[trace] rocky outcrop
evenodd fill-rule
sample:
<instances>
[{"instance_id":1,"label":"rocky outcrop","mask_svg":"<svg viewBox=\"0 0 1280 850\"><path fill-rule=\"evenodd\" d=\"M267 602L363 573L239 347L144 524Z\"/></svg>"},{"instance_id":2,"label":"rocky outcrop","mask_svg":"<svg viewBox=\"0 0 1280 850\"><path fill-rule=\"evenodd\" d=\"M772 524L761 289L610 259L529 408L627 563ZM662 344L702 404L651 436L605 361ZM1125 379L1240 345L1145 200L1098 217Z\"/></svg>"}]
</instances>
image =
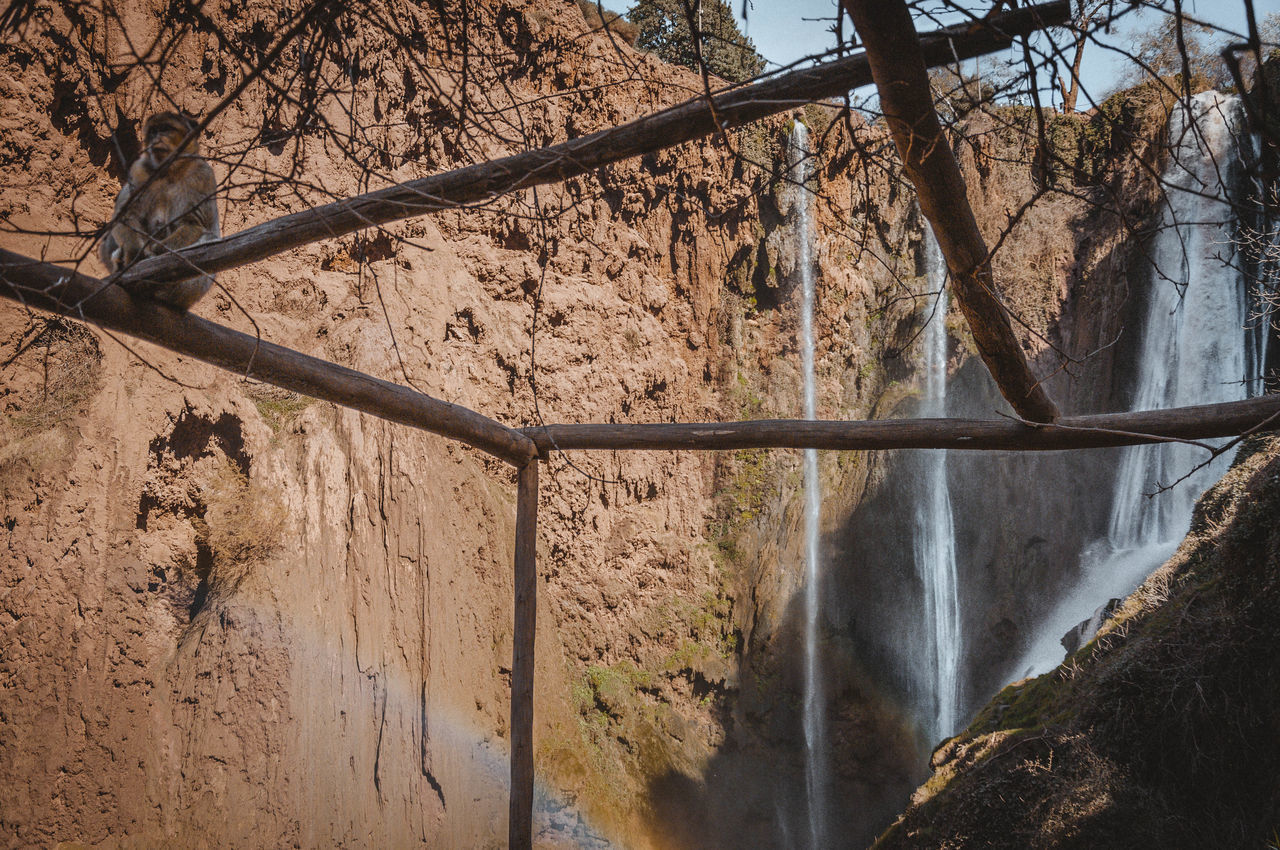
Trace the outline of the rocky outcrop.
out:
<instances>
[{"instance_id":1,"label":"rocky outcrop","mask_svg":"<svg viewBox=\"0 0 1280 850\"><path fill-rule=\"evenodd\" d=\"M966 730L939 748L933 758L934 776L916 792L908 812L881 837L876 848L965 847L1025 848L1178 846L1191 848L1262 846L1273 840L1280 796L1280 754L1275 735L1280 678L1274 663L1280 596L1280 541L1272 518L1280 504L1280 444L1270 437L1247 442L1230 473L1200 501L1191 532L1176 554L1127 599L1101 632L1052 673L1005 688Z\"/></svg>"},{"instance_id":2,"label":"rocky outcrop","mask_svg":"<svg viewBox=\"0 0 1280 850\"><path fill-rule=\"evenodd\" d=\"M1068 657L1095 636L1105 623L1120 606L1122 600L1118 598L1112 598L1102 605L1098 607L1090 617L1082 621L1063 635L1060 641Z\"/></svg>"}]
</instances>

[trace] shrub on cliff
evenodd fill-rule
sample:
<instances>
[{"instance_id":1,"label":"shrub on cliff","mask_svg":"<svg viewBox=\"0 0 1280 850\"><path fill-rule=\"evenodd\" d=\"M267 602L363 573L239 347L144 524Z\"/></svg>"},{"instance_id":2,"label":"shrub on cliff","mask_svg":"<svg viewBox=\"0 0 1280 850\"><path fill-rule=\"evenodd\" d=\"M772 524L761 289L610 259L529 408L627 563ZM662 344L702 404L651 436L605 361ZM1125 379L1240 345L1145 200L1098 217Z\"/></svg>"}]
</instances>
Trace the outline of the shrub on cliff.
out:
<instances>
[{"instance_id":1,"label":"shrub on cliff","mask_svg":"<svg viewBox=\"0 0 1280 850\"><path fill-rule=\"evenodd\" d=\"M59 318L35 321L25 331L12 333L4 346L5 386L0 392L0 489L21 468L37 469L66 458L74 441L75 423L99 388L101 355L96 337L82 326Z\"/></svg>"},{"instance_id":2,"label":"shrub on cliff","mask_svg":"<svg viewBox=\"0 0 1280 850\"><path fill-rule=\"evenodd\" d=\"M216 569L231 570L238 581L248 565L265 560L278 549L286 520L286 508L275 493L253 482L229 460L218 464L202 488L205 512L199 527L205 541L212 553Z\"/></svg>"}]
</instances>

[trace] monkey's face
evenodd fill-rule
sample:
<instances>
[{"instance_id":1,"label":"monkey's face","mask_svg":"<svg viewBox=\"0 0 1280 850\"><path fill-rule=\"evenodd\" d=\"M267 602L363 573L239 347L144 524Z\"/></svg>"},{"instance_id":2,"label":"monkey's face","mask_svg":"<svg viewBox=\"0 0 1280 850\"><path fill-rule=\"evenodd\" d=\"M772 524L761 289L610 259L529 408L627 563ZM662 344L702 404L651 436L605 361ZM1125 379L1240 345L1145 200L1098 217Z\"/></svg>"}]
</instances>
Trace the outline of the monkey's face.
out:
<instances>
[{"instance_id":1,"label":"monkey's face","mask_svg":"<svg viewBox=\"0 0 1280 850\"><path fill-rule=\"evenodd\" d=\"M177 149L185 135L170 128L166 128L149 134L146 143L146 152L152 168L156 168Z\"/></svg>"},{"instance_id":2,"label":"monkey's face","mask_svg":"<svg viewBox=\"0 0 1280 850\"><path fill-rule=\"evenodd\" d=\"M165 115L155 116L146 123L144 143L146 155L152 168L156 167L177 150L192 127L176 116ZM195 153L196 144L194 140L186 146L186 152Z\"/></svg>"}]
</instances>

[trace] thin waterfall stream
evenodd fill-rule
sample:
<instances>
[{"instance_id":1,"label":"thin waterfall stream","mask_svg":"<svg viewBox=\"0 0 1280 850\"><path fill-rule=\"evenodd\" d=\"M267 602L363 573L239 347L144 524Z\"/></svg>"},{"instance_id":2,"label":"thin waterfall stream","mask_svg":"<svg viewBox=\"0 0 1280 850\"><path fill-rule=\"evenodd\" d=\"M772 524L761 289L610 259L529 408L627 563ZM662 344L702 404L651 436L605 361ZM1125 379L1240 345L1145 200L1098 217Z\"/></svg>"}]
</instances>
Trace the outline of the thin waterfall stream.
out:
<instances>
[{"instance_id":1,"label":"thin waterfall stream","mask_svg":"<svg viewBox=\"0 0 1280 850\"><path fill-rule=\"evenodd\" d=\"M960 619L954 525L947 476L947 450L921 451L920 493L915 502L912 542L916 569L924 589L924 611L927 624L924 652L932 664L931 692L923 709L931 715L930 734L935 743L956 732L959 699ZM926 281L930 293L937 293L925 308L926 322L923 336L925 381L919 416L926 418L945 418L947 396L946 265L937 242L929 231L924 242Z\"/></svg>"},{"instance_id":2,"label":"thin waterfall stream","mask_svg":"<svg viewBox=\"0 0 1280 850\"><path fill-rule=\"evenodd\" d=\"M826 743L825 703L821 677L818 641L818 622L821 613L819 531L822 500L816 449L804 450L803 481L805 495L804 674L803 725L805 749L806 793L810 846L817 849L827 846L825 835L828 782L828 749ZM816 394L814 368L814 313L815 283L813 271L809 191L806 186L809 176L808 130L802 122L794 121L791 135L791 178L796 192L795 215L799 277L801 286L800 337L803 380L804 418L816 419Z\"/></svg>"},{"instance_id":3,"label":"thin waterfall stream","mask_svg":"<svg viewBox=\"0 0 1280 850\"><path fill-rule=\"evenodd\" d=\"M1194 96L1189 109L1181 103L1169 120L1170 158L1163 177L1168 190L1162 226L1150 249L1155 268L1136 360L1137 383L1129 410L1153 409L1242 399L1259 386L1262 343L1251 338L1248 283L1235 256L1235 217L1230 206L1230 172L1239 158L1240 106L1238 98L1210 91ZM1224 473L1231 460L1226 454L1197 469L1206 459L1205 450L1182 443L1156 443L1122 449L1106 536L1085 548L1081 578L1046 619L1015 673L1022 676L1052 670L1063 658L1062 636L1113 598L1125 597L1174 552L1189 528L1195 500Z\"/></svg>"}]
</instances>

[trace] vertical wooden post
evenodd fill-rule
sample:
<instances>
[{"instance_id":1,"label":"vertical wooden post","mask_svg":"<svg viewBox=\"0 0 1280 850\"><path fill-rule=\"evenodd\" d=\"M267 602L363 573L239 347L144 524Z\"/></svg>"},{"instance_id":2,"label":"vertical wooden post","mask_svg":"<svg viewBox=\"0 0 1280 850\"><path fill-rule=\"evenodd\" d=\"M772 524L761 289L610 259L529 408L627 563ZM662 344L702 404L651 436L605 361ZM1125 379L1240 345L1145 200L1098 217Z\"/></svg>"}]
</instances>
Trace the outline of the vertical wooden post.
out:
<instances>
[{"instance_id":1,"label":"vertical wooden post","mask_svg":"<svg viewBox=\"0 0 1280 850\"><path fill-rule=\"evenodd\" d=\"M538 461L534 458L519 470L515 536L514 575L515 608L514 617L513 660L511 671L511 738L509 829L509 849L514 850L531 850L534 785L533 732L533 697L536 618L536 534L538 495Z\"/></svg>"}]
</instances>

